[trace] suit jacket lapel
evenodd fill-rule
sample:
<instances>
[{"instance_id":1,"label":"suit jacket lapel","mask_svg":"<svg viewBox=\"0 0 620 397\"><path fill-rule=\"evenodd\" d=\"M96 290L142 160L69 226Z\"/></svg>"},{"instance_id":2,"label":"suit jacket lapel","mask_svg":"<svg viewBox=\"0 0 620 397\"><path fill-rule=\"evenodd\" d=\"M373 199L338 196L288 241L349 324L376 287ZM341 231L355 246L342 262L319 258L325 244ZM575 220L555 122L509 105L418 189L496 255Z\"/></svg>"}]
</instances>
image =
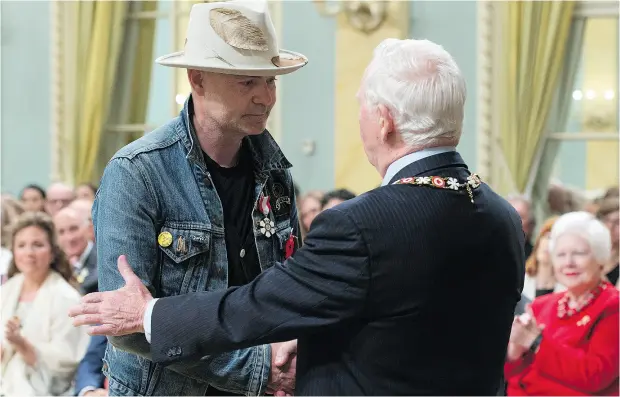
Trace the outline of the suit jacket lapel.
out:
<instances>
[{"instance_id":1,"label":"suit jacket lapel","mask_svg":"<svg viewBox=\"0 0 620 397\"><path fill-rule=\"evenodd\" d=\"M420 176L423 174L427 174L433 171L444 168L461 167L467 169L467 166L458 152L454 151L447 152L438 154L413 162L401 170L391 179L389 185L400 179L407 177Z\"/></svg>"}]
</instances>

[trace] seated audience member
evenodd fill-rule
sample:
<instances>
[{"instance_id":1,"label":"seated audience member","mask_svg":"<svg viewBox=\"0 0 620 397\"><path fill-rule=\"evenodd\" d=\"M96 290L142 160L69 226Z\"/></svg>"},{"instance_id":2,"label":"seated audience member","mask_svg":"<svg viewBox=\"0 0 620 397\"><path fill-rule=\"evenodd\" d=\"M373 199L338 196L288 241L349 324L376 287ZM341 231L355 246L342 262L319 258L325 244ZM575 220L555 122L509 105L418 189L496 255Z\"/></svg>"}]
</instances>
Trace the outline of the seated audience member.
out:
<instances>
[{"instance_id":1,"label":"seated audience member","mask_svg":"<svg viewBox=\"0 0 620 397\"><path fill-rule=\"evenodd\" d=\"M567 205L568 207L566 212L571 212L582 211L586 204L587 200L584 194L581 190L573 188L567 188Z\"/></svg>"},{"instance_id":2,"label":"seated audience member","mask_svg":"<svg viewBox=\"0 0 620 397\"><path fill-rule=\"evenodd\" d=\"M619 261L619 237L620 209L618 197L610 196L602 201L596 215L599 220L601 220L610 231L612 247L612 254L609 262L605 267L604 272L609 282L615 285L618 283L620 274Z\"/></svg>"},{"instance_id":3,"label":"seated audience member","mask_svg":"<svg viewBox=\"0 0 620 397\"><path fill-rule=\"evenodd\" d=\"M329 192L325 194L321 200L321 210L325 210L333 207L345 201L350 199L355 198L355 194L346 189L338 189Z\"/></svg>"},{"instance_id":4,"label":"seated audience member","mask_svg":"<svg viewBox=\"0 0 620 397\"><path fill-rule=\"evenodd\" d=\"M620 196L620 191L618 186L615 186L608 188L602 198L605 199L612 197L615 198L619 198Z\"/></svg>"},{"instance_id":5,"label":"seated audience member","mask_svg":"<svg viewBox=\"0 0 620 397\"><path fill-rule=\"evenodd\" d=\"M93 201L85 199L75 199L68 207L73 209L77 211L82 218L86 220L87 225L86 229L86 233L88 240L93 242L95 241L94 228L92 217L92 213Z\"/></svg>"},{"instance_id":6,"label":"seated audience member","mask_svg":"<svg viewBox=\"0 0 620 397\"><path fill-rule=\"evenodd\" d=\"M93 336L88 347L87 352L78 367L76 377L75 391L78 396L107 396L108 393L104 386L105 377L102 372L103 360L107 343L107 338L103 336ZM82 219L87 223L81 228L90 243L94 242L94 231L91 214L93 201L89 199L80 199L78 198L58 214L57 218L69 219L69 224L76 224L74 215L78 215L81 223ZM97 263L96 258L96 249L93 243L90 249L87 247L83 255L86 255L85 264L81 270L76 271L78 275L85 269L88 269L89 274L81 284L81 293L94 292L98 290L98 284L96 268ZM76 211L67 218L63 215L68 210ZM83 241L78 235L74 235L78 241ZM56 223L63 224L63 219ZM71 233L66 234L68 240Z\"/></svg>"},{"instance_id":7,"label":"seated audience member","mask_svg":"<svg viewBox=\"0 0 620 397\"><path fill-rule=\"evenodd\" d=\"M78 367L75 380L75 387L76 395L81 396L107 396L108 392L104 387L105 377L102 371L104 357L108 339L104 336L96 335L92 336L86 353Z\"/></svg>"},{"instance_id":8,"label":"seated audience member","mask_svg":"<svg viewBox=\"0 0 620 397\"><path fill-rule=\"evenodd\" d=\"M323 197L323 193L316 191L310 191L301 196L299 203L299 212L298 217L300 221L302 239L307 234L314 219L321 211L321 201Z\"/></svg>"},{"instance_id":9,"label":"seated audience member","mask_svg":"<svg viewBox=\"0 0 620 397\"><path fill-rule=\"evenodd\" d=\"M72 266L75 278L83 295L92 292L96 292L98 287L97 258L94 242L88 239L90 222L83 216L85 215L68 206L60 210L54 218L54 223L58 237L58 243Z\"/></svg>"},{"instance_id":10,"label":"seated audience member","mask_svg":"<svg viewBox=\"0 0 620 397\"><path fill-rule=\"evenodd\" d=\"M523 290L523 294L530 299L547 294L564 290L564 287L556 281L549 251L549 233L558 217L553 217L546 220L542 226L535 241L531 254L527 257L525 266L526 271Z\"/></svg>"},{"instance_id":11,"label":"seated audience member","mask_svg":"<svg viewBox=\"0 0 620 397\"><path fill-rule=\"evenodd\" d=\"M67 313L70 307L80 303L80 294L72 285L72 272L65 256L58 246L53 223L45 213L28 213L21 214L14 226L11 245L13 257L9 271L9 279L1 290L2 319L1 342L1 379L0 394L7 396L33 396L60 395L70 392L77 365L85 353L88 342L88 335L84 327L74 327Z\"/></svg>"},{"instance_id":12,"label":"seated audience member","mask_svg":"<svg viewBox=\"0 0 620 397\"><path fill-rule=\"evenodd\" d=\"M594 215L596 215L600 206L602 199L603 198L595 198L595 199L588 201L584 206L583 210L590 213Z\"/></svg>"},{"instance_id":13,"label":"seated audience member","mask_svg":"<svg viewBox=\"0 0 620 397\"><path fill-rule=\"evenodd\" d=\"M535 299L528 314L515 317L511 333L505 370L508 395L619 395L619 292L609 283L603 279L602 269L609 259L611 252L611 238L608 230L601 222L587 212L572 212L561 216L554 225L551 231L549 246L556 278L568 288L565 292L550 294Z\"/></svg>"},{"instance_id":14,"label":"seated audience member","mask_svg":"<svg viewBox=\"0 0 620 397\"><path fill-rule=\"evenodd\" d=\"M20 200L25 211L36 212L45 212L45 207L46 195L44 190L40 186L32 184L25 187L22 191L20 195Z\"/></svg>"},{"instance_id":15,"label":"seated audience member","mask_svg":"<svg viewBox=\"0 0 620 397\"><path fill-rule=\"evenodd\" d=\"M553 215L560 215L565 213L570 212L571 200L570 193L561 183L551 182L548 188L547 202L549 210Z\"/></svg>"},{"instance_id":16,"label":"seated audience member","mask_svg":"<svg viewBox=\"0 0 620 397\"><path fill-rule=\"evenodd\" d=\"M81 200L95 201L96 191L97 193L97 187L90 183L83 183L78 185L75 191L76 199Z\"/></svg>"},{"instance_id":17,"label":"seated audience member","mask_svg":"<svg viewBox=\"0 0 620 397\"><path fill-rule=\"evenodd\" d=\"M536 224L533 209L530 201L527 197L520 195L509 195L506 199L515 209L521 218L523 231L525 235L525 257L527 258L531 255L533 247L531 242Z\"/></svg>"},{"instance_id":18,"label":"seated audience member","mask_svg":"<svg viewBox=\"0 0 620 397\"><path fill-rule=\"evenodd\" d=\"M9 267L12 258L12 254L10 250L10 240L11 228L16 219L24 212L22 205L12 197L8 195L2 195L0 204L1 208L0 245L0 284L3 284L6 280Z\"/></svg>"},{"instance_id":19,"label":"seated audience member","mask_svg":"<svg viewBox=\"0 0 620 397\"><path fill-rule=\"evenodd\" d=\"M47 213L51 216L55 216L58 211L67 206L75 199L75 193L73 189L69 186L63 183L54 183L48 187L46 194L46 199L45 208Z\"/></svg>"}]
</instances>

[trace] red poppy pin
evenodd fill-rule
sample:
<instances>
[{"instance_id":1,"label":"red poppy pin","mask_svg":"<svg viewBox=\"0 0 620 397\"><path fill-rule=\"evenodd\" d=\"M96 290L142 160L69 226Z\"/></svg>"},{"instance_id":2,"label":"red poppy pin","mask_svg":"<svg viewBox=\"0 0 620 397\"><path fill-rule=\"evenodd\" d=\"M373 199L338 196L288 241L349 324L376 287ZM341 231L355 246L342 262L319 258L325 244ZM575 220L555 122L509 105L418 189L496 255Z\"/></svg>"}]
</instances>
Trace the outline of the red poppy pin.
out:
<instances>
[{"instance_id":1,"label":"red poppy pin","mask_svg":"<svg viewBox=\"0 0 620 397\"><path fill-rule=\"evenodd\" d=\"M296 242L296 238L297 237L292 234L291 234L286 243L285 248L285 259L287 259L291 256L292 256L295 251Z\"/></svg>"}]
</instances>

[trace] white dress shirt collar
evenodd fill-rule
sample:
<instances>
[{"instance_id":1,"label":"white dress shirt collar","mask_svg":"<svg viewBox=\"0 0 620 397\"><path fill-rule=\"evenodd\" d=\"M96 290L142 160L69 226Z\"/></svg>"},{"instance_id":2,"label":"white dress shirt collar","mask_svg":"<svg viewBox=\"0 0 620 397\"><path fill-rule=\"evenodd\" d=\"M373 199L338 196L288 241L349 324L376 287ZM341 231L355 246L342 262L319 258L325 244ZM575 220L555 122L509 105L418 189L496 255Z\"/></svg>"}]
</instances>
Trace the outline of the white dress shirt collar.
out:
<instances>
[{"instance_id":1,"label":"white dress shirt collar","mask_svg":"<svg viewBox=\"0 0 620 397\"><path fill-rule=\"evenodd\" d=\"M92 241L89 241L86 248L83 252L79 259L75 264L74 267L76 271L80 270L84 267L86 258L87 258L93 248L94 244Z\"/></svg>"}]
</instances>

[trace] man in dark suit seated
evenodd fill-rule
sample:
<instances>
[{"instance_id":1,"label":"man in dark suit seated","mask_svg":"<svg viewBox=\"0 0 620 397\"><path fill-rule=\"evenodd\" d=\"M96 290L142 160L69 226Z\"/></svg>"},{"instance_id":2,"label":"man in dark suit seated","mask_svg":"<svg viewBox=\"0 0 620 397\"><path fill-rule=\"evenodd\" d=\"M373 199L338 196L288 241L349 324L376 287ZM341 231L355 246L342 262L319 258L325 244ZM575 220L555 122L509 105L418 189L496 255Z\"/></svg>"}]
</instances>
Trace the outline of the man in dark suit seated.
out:
<instances>
[{"instance_id":1,"label":"man in dark suit seated","mask_svg":"<svg viewBox=\"0 0 620 397\"><path fill-rule=\"evenodd\" d=\"M53 220L58 237L59 244L73 267L75 278L79 285L80 291L83 294L94 292L98 290L97 258L95 243L89 239L88 230L91 224L90 219L80 211L70 206L61 209L55 216Z\"/></svg>"},{"instance_id":2,"label":"man in dark suit seated","mask_svg":"<svg viewBox=\"0 0 620 397\"><path fill-rule=\"evenodd\" d=\"M104 387L105 377L102 372L103 362L102 360L104 356L107 343L107 337L96 335L91 337L91 340L84 357L77 368L75 380L75 391L77 396L107 396L107 391Z\"/></svg>"},{"instance_id":3,"label":"man in dark suit seated","mask_svg":"<svg viewBox=\"0 0 620 397\"><path fill-rule=\"evenodd\" d=\"M93 334L121 335L144 332L151 345L152 361L164 364L249 346L298 338L296 395L493 395L497 393L516 304L520 298L524 275L524 238L518 213L511 206L471 172L456 149L462 130L466 92L465 79L452 57L440 46L425 40L389 40L382 41L365 73L359 93L361 138L369 161L383 177L382 186L318 214L303 245L288 261L273 266L247 285L222 291L204 292L154 299L133 272L123 256L119 258L119 270L127 282L122 289L89 295L70 312L75 324L101 324L90 329Z\"/></svg>"},{"instance_id":4,"label":"man in dark suit seated","mask_svg":"<svg viewBox=\"0 0 620 397\"><path fill-rule=\"evenodd\" d=\"M93 205L83 200L75 200L68 206L59 211L54 218L55 227L58 234L59 244L69 259L74 268L74 274L82 294L98 291L97 257L95 244L92 240L92 222L90 218L90 209ZM102 372L103 362L108 339L104 336L93 336L88 347L85 355L81 361L76 372L74 389L77 396L102 395L107 395L104 385L105 378Z\"/></svg>"}]
</instances>

